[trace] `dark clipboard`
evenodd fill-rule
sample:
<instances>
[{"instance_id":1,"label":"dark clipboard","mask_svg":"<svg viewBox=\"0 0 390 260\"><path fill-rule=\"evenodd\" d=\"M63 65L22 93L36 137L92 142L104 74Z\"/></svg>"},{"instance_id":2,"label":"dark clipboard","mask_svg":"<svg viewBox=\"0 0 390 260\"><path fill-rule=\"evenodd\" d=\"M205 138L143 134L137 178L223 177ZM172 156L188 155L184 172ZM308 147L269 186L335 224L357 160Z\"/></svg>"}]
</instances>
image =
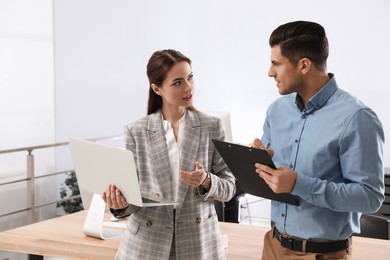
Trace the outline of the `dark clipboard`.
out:
<instances>
[{"instance_id":1,"label":"dark clipboard","mask_svg":"<svg viewBox=\"0 0 390 260\"><path fill-rule=\"evenodd\" d=\"M276 169L276 168L271 158L266 150L259 149L227 142L211 139L217 150L224 160L227 165L234 175L245 192L257 196L293 205L299 205L297 200L291 193L274 193L261 177L260 178L256 172L255 163L262 163Z\"/></svg>"}]
</instances>

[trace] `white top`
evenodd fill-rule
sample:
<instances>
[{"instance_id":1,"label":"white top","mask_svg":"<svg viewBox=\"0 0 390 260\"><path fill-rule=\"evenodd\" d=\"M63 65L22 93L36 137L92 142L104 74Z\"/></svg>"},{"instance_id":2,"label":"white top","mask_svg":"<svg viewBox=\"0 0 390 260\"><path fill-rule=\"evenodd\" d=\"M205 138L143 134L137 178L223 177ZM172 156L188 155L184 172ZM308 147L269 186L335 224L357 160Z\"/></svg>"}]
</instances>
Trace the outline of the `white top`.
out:
<instances>
[{"instance_id":1,"label":"white top","mask_svg":"<svg viewBox=\"0 0 390 260\"><path fill-rule=\"evenodd\" d=\"M182 137L182 133L184 128L185 123L184 114L179 121L179 127L178 140L176 140L174 134L172 126L170 122L163 119L163 129L165 130L165 134L168 153L170 169L172 176L172 194L174 202L177 202L178 190L179 181L180 163L180 150Z\"/></svg>"}]
</instances>

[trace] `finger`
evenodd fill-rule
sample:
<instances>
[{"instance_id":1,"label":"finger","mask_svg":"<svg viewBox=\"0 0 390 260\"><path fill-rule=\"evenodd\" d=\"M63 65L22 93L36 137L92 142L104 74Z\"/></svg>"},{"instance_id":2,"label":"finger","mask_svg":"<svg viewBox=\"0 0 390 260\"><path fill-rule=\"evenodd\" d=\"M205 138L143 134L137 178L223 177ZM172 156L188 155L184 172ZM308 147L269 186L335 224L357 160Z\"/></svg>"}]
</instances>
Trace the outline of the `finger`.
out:
<instances>
[{"instance_id":1,"label":"finger","mask_svg":"<svg viewBox=\"0 0 390 260\"><path fill-rule=\"evenodd\" d=\"M271 190L275 192L276 187L275 186L271 181L266 178L264 178L262 177L265 182L271 189Z\"/></svg>"},{"instance_id":2,"label":"finger","mask_svg":"<svg viewBox=\"0 0 390 260\"><path fill-rule=\"evenodd\" d=\"M109 189L105 192L104 193L104 194L106 205L108 208L112 208L112 204L111 199L110 191Z\"/></svg>"},{"instance_id":3,"label":"finger","mask_svg":"<svg viewBox=\"0 0 390 260\"><path fill-rule=\"evenodd\" d=\"M110 189L111 201L112 208L116 209L120 208L120 206L118 202L118 199L120 199L120 194L122 194L118 190L115 185L110 185Z\"/></svg>"},{"instance_id":4,"label":"finger","mask_svg":"<svg viewBox=\"0 0 390 260\"><path fill-rule=\"evenodd\" d=\"M198 170L203 169L203 165L197 161L196 164L196 170Z\"/></svg>"},{"instance_id":5,"label":"finger","mask_svg":"<svg viewBox=\"0 0 390 260\"><path fill-rule=\"evenodd\" d=\"M122 197L123 197L119 189L116 189L115 194L115 198L116 196L115 200L117 205L120 206L121 206L122 202Z\"/></svg>"},{"instance_id":6,"label":"finger","mask_svg":"<svg viewBox=\"0 0 390 260\"><path fill-rule=\"evenodd\" d=\"M255 138L253 141L252 146L253 147L261 149L259 148L265 148L265 147L259 138Z\"/></svg>"},{"instance_id":7,"label":"finger","mask_svg":"<svg viewBox=\"0 0 390 260\"><path fill-rule=\"evenodd\" d=\"M103 192L101 196L101 197L105 203L106 201L107 203L106 192Z\"/></svg>"},{"instance_id":8,"label":"finger","mask_svg":"<svg viewBox=\"0 0 390 260\"><path fill-rule=\"evenodd\" d=\"M124 208L128 207L129 203L127 203L127 201L123 195L122 198L122 206L121 204L122 208Z\"/></svg>"},{"instance_id":9,"label":"finger","mask_svg":"<svg viewBox=\"0 0 390 260\"><path fill-rule=\"evenodd\" d=\"M273 176L272 168L269 167L264 165L258 164L257 164L258 166L255 171L257 171L255 172L259 174L263 174L263 173L269 176Z\"/></svg>"},{"instance_id":10,"label":"finger","mask_svg":"<svg viewBox=\"0 0 390 260\"><path fill-rule=\"evenodd\" d=\"M188 184L192 186L198 186L199 184L199 178L200 177L196 178L194 173L197 173L195 172L188 172L182 171L180 174L181 180L187 184Z\"/></svg>"},{"instance_id":11,"label":"finger","mask_svg":"<svg viewBox=\"0 0 390 260\"><path fill-rule=\"evenodd\" d=\"M270 148L268 148L266 149L271 158L273 158L274 154L274 149Z\"/></svg>"},{"instance_id":12,"label":"finger","mask_svg":"<svg viewBox=\"0 0 390 260\"><path fill-rule=\"evenodd\" d=\"M128 204L126 198L124 197L119 189L117 189L116 192L116 197L118 208L124 208L128 206Z\"/></svg>"}]
</instances>

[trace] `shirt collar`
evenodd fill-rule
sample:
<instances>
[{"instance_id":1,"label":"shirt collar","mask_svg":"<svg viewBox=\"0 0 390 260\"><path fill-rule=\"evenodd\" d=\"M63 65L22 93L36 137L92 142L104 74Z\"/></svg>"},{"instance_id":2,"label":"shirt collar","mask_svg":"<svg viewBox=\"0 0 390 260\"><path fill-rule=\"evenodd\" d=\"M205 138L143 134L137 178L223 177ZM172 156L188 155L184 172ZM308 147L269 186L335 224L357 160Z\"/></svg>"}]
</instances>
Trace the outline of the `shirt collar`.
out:
<instances>
[{"instance_id":1,"label":"shirt collar","mask_svg":"<svg viewBox=\"0 0 390 260\"><path fill-rule=\"evenodd\" d=\"M338 88L334 74L330 73L328 73L329 78L330 78L328 82L307 102L306 106L306 110L305 112L305 107L300 96L297 93L296 98L296 104L298 109L302 112L310 113L321 108L325 105L327 101L333 94Z\"/></svg>"},{"instance_id":2,"label":"shirt collar","mask_svg":"<svg viewBox=\"0 0 390 260\"><path fill-rule=\"evenodd\" d=\"M161 111L161 115L163 126L163 127L165 131L165 133L170 125L171 127L171 123L168 121L164 119L162 112ZM184 122L185 122L186 109L184 113L182 116L179 121L179 125L180 125Z\"/></svg>"}]
</instances>

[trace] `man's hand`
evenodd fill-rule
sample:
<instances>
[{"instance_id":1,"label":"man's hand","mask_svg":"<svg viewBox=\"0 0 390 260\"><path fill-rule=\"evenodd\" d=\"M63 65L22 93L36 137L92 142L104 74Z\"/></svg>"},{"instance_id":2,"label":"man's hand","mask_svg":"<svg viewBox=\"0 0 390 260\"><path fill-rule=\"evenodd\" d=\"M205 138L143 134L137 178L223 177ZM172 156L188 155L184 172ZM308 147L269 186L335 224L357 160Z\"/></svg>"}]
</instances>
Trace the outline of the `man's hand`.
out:
<instances>
[{"instance_id":1,"label":"man's hand","mask_svg":"<svg viewBox=\"0 0 390 260\"><path fill-rule=\"evenodd\" d=\"M274 150L268 146L270 146L270 144L264 145L259 138L256 138L254 139L252 144L250 144L250 146L258 149L265 149L269 154L271 158L274 156Z\"/></svg>"},{"instance_id":2,"label":"man's hand","mask_svg":"<svg viewBox=\"0 0 390 260\"><path fill-rule=\"evenodd\" d=\"M256 173L258 173L260 177L264 179L264 180L272 190L276 193L290 193L294 189L297 173L286 167L280 167L276 170L268 166L262 164L256 163L255 165L256 169Z\"/></svg>"}]
</instances>

